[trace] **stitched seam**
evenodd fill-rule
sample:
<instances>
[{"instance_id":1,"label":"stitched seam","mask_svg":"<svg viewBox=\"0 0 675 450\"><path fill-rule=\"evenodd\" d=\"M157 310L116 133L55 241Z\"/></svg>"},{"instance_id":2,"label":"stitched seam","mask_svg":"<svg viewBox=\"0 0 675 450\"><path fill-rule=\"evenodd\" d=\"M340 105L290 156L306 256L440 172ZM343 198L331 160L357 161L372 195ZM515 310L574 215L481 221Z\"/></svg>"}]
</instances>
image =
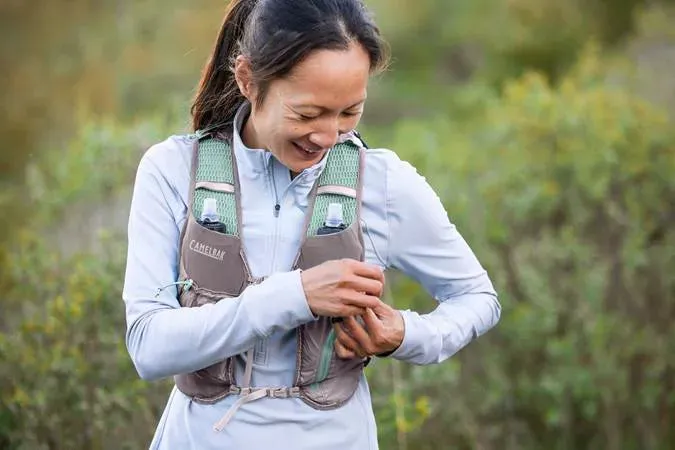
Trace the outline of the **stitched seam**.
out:
<instances>
[{"instance_id":1,"label":"stitched seam","mask_svg":"<svg viewBox=\"0 0 675 450\"><path fill-rule=\"evenodd\" d=\"M152 166L153 172L148 171L148 174L152 176L157 184L160 192L165 202L166 206L170 213L172 217L178 228L177 218L173 210L169 205L171 205L167 198L161 185L159 175L165 183L172 191L176 192L174 186L172 186L156 164L150 158L146 158L146 163ZM184 203L182 199L179 194L180 202Z\"/></svg>"},{"instance_id":2,"label":"stitched seam","mask_svg":"<svg viewBox=\"0 0 675 450\"><path fill-rule=\"evenodd\" d=\"M385 256L386 266L390 266L391 246L391 235L390 212L391 200L390 196L389 187L389 162L385 159L386 166L385 171L385 221L387 225L386 236L386 254Z\"/></svg>"}]
</instances>

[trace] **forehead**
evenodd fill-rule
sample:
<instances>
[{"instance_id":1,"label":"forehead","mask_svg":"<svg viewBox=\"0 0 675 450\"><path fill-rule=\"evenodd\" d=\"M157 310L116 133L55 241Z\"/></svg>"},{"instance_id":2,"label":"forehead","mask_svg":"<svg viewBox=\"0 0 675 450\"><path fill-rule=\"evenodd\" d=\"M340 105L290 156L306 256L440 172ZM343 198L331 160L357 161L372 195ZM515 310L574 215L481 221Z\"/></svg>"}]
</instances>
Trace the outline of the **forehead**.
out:
<instances>
[{"instance_id":1,"label":"forehead","mask_svg":"<svg viewBox=\"0 0 675 450\"><path fill-rule=\"evenodd\" d=\"M314 52L294 67L289 76L275 82L278 93L284 102L295 104L312 105L332 109L337 109L357 103L365 98L370 70L370 59L368 54L361 45L353 43L347 50L318 50Z\"/></svg>"}]
</instances>

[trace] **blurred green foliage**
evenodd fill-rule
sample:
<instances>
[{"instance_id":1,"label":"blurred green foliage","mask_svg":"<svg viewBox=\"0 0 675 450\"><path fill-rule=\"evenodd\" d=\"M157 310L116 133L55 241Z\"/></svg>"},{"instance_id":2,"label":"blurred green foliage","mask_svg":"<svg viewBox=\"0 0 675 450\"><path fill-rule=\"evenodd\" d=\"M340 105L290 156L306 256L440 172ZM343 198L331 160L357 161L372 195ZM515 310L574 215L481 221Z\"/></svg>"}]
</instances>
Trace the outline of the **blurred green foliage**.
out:
<instances>
[{"instance_id":1,"label":"blurred green foliage","mask_svg":"<svg viewBox=\"0 0 675 450\"><path fill-rule=\"evenodd\" d=\"M671 351L675 316L675 132L669 111L675 111L675 56L674 11L669 1L549 0L369 0L395 56L391 71L374 80L362 129L369 145L390 147L416 166L435 188L453 220L490 273L500 294L504 312L499 326L443 365L418 367L383 359L368 367L382 449L670 449L675 441L675 361ZM168 135L186 131L188 101L221 20L222 2L199 0L187 6L174 0L101 3L78 0L29 3L7 2L0 5L1 61L0 83L7 91L1 112L0 205L5 213L0 229L0 288L4 293L0 329L0 449L134 449L147 447L170 388L169 382L150 383L139 380L124 349L124 310L121 298L125 255L124 210L110 205L127 201L141 152ZM434 302L412 281L394 273L391 294L396 307L429 311Z\"/></svg>"},{"instance_id":2,"label":"blurred green foliage","mask_svg":"<svg viewBox=\"0 0 675 450\"><path fill-rule=\"evenodd\" d=\"M485 111L484 119L460 128L443 119L403 125L392 145L432 180L452 217L488 269L500 290L504 309L503 321L490 335L458 356L448 367L410 369L420 373L404 377L411 389L430 395L433 415L412 438L417 449L436 448L443 442L453 442L453 448L632 448L668 449L674 440L675 398L672 393L675 358L670 350L675 334L671 325L675 315L675 234L673 230L675 189L675 134L666 114L623 89L610 85L596 52L591 49L569 75L553 86L535 72L507 83L501 95L476 107ZM419 136L437 145L439 151L419 154ZM423 292L413 297L412 306L422 308L428 301ZM411 298L415 286L408 286L399 291L400 298Z\"/></svg>"},{"instance_id":3,"label":"blurred green foliage","mask_svg":"<svg viewBox=\"0 0 675 450\"><path fill-rule=\"evenodd\" d=\"M112 240L105 248L106 259L95 255L79 255L73 258L64 258L55 253L34 237L27 236L22 239L20 253L13 261L21 271L16 274L19 287L12 293L14 298L25 296L42 300L23 305L13 313L13 322L7 326L9 333L0 337L0 356L2 360L2 394L5 420L0 425L8 449L139 449L139 437L147 440L148 432L155 424L160 405L154 401L166 390L162 384L149 385L133 376L120 330L124 328L124 319L120 314L119 287L124 259L124 248L119 245L120 239Z\"/></svg>"}]
</instances>

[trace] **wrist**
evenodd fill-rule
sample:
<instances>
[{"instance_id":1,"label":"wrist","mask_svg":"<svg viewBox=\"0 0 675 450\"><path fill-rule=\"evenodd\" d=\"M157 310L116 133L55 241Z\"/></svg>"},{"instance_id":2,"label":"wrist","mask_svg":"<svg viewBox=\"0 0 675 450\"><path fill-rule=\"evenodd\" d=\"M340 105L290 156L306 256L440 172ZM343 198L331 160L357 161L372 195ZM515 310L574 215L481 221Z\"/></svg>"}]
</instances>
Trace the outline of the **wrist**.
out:
<instances>
[{"instance_id":1,"label":"wrist","mask_svg":"<svg viewBox=\"0 0 675 450\"><path fill-rule=\"evenodd\" d=\"M387 357L391 355L399 349L403 342L405 335L405 323L402 315L400 311L394 310L397 318L392 340L394 344L393 348L387 351L375 355L378 357Z\"/></svg>"},{"instance_id":2,"label":"wrist","mask_svg":"<svg viewBox=\"0 0 675 450\"><path fill-rule=\"evenodd\" d=\"M298 273L299 273L300 283L308 309L311 314L315 320L319 317L312 307L312 303L310 300L310 296L306 287L306 275L303 269L297 269Z\"/></svg>"}]
</instances>

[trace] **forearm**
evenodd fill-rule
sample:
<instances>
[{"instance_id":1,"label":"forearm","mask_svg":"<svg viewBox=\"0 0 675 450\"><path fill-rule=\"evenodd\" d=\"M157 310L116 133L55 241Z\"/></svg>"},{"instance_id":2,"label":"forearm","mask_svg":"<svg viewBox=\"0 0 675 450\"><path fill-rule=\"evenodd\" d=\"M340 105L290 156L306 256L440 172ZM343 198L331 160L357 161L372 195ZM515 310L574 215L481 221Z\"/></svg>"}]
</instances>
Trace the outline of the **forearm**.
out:
<instances>
[{"instance_id":1,"label":"forearm","mask_svg":"<svg viewBox=\"0 0 675 450\"><path fill-rule=\"evenodd\" d=\"M177 374L190 372L207 367L212 364L243 352L252 347L257 339L267 336L278 330L289 330L314 319L308 307L298 271L274 275L261 284L249 287L239 297L224 299L217 303L191 308L170 307L168 301L141 297L127 298L127 317L131 318L127 330L126 343L133 362L140 376L146 379L156 379Z\"/></svg>"},{"instance_id":2,"label":"forearm","mask_svg":"<svg viewBox=\"0 0 675 450\"><path fill-rule=\"evenodd\" d=\"M490 292L470 293L442 301L435 310L427 314L422 315L410 310L401 311L404 320L405 330L403 342L396 351L392 353L390 357L414 364L423 365L441 363L495 326L499 320L501 312L501 308L496 295Z\"/></svg>"}]
</instances>

